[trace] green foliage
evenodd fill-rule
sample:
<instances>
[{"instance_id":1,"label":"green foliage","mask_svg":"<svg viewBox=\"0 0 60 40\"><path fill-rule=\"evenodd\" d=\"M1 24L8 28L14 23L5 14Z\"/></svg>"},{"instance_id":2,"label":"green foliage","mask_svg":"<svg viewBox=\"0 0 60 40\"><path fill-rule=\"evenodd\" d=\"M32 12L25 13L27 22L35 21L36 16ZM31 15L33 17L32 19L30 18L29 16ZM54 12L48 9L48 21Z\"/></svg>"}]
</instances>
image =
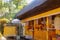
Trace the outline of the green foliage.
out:
<instances>
[{"instance_id":1,"label":"green foliage","mask_svg":"<svg viewBox=\"0 0 60 40\"><path fill-rule=\"evenodd\" d=\"M0 0L0 10L2 7L2 2Z\"/></svg>"},{"instance_id":2,"label":"green foliage","mask_svg":"<svg viewBox=\"0 0 60 40\"><path fill-rule=\"evenodd\" d=\"M2 2L2 0L0 2L0 10L3 10L1 11L0 12L6 14L1 17L0 18L4 18L3 17L10 19L8 18L14 18L14 17L18 11L21 11L19 10L23 9L23 7L27 5L25 0L12 0L8 2L4 2L6 3ZM5 9L4 10L4 8L5 8ZM7 9L6 10L6 8L7 8ZM6 12L7 11L9 12Z\"/></svg>"}]
</instances>

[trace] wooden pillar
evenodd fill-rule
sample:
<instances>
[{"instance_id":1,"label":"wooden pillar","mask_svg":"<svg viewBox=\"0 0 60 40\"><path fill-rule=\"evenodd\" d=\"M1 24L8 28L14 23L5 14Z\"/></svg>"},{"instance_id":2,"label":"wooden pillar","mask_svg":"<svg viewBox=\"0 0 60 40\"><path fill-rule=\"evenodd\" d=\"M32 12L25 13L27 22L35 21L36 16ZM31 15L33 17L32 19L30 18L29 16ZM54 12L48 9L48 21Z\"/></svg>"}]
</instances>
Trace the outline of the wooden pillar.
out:
<instances>
[{"instance_id":1,"label":"wooden pillar","mask_svg":"<svg viewBox=\"0 0 60 40\"><path fill-rule=\"evenodd\" d=\"M24 24L23 27L23 34L25 37L26 33L25 35L26 27L26 23L26 22L22 24Z\"/></svg>"},{"instance_id":2,"label":"wooden pillar","mask_svg":"<svg viewBox=\"0 0 60 40\"><path fill-rule=\"evenodd\" d=\"M48 40L48 33L49 29L48 31L49 25L49 17L47 17L46 20L47 30L47 34L46 32L47 36L47 40Z\"/></svg>"},{"instance_id":3,"label":"wooden pillar","mask_svg":"<svg viewBox=\"0 0 60 40\"><path fill-rule=\"evenodd\" d=\"M25 35L28 35L28 29L27 31L28 23L29 22L26 22L25 27Z\"/></svg>"},{"instance_id":4,"label":"wooden pillar","mask_svg":"<svg viewBox=\"0 0 60 40\"><path fill-rule=\"evenodd\" d=\"M36 35L39 36L35 33L37 32L37 28L36 28L38 25L38 19L37 19L35 20L34 21L34 35L33 33L34 37L34 40L36 40L37 36L36 38ZM37 38L37 40L38 40L38 39Z\"/></svg>"}]
</instances>

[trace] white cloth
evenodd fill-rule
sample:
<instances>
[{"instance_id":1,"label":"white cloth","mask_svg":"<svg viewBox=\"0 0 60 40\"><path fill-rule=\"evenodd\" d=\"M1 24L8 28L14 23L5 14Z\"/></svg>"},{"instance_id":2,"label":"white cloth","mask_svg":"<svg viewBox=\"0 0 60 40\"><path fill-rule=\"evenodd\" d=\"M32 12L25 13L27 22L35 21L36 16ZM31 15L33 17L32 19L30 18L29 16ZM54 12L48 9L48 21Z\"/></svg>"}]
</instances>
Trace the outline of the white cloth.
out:
<instances>
[{"instance_id":1,"label":"white cloth","mask_svg":"<svg viewBox=\"0 0 60 40\"><path fill-rule=\"evenodd\" d=\"M12 23L17 24L21 23L20 22L20 20L19 19L16 19L12 20Z\"/></svg>"},{"instance_id":2,"label":"white cloth","mask_svg":"<svg viewBox=\"0 0 60 40\"><path fill-rule=\"evenodd\" d=\"M26 35L25 38L28 39L32 39L32 36Z\"/></svg>"},{"instance_id":3,"label":"white cloth","mask_svg":"<svg viewBox=\"0 0 60 40\"><path fill-rule=\"evenodd\" d=\"M5 37L1 37L0 40L7 40Z\"/></svg>"},{"instance_id":4,"label":"white cloth","mask_svg":"<svg viewBox=\"0 0 60 40\"><path fill-rule=\"evenodd\" d=\"M55 29L60 30L60 16L56 16L54 20L54 23Z\"/></svg>"}]
</instances>

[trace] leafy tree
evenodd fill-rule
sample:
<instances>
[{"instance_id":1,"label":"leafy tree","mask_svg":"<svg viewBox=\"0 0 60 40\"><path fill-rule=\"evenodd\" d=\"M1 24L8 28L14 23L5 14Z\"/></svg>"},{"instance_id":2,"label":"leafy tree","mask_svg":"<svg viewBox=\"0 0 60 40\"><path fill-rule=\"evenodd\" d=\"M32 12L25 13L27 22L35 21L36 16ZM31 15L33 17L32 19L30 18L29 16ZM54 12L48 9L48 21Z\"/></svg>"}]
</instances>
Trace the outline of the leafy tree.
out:
<instances>
[{"instance_id":1,"label":"leafy tree","mask_svg":"<svg viewBox=\"0 0 60 40\"><path fill-rule=\"evenodd\" d=\"M27 4L27 1L25 0L11 0L8 2L4 2L1 0L0 1L0 9L2 14L3 12L3 16L0 18L4 18L3 17L10 19L8 18L14 18L14 17L18 11L22 10Z\"/></svg>"}]
</instances>

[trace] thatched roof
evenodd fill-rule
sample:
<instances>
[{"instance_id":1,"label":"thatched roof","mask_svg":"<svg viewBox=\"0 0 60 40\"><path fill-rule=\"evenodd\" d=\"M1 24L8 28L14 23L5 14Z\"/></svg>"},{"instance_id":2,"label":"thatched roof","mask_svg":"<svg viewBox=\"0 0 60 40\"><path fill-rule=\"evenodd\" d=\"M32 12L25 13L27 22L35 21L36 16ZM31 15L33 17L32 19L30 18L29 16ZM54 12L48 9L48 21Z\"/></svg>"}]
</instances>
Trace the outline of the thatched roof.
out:
<instances>
[{"instance_id":1,"label":"thatched roof","mask_svg":"<svg viewBox=\"0 0 60 40\"><path fill-rule=\"evenodd\" d=\"M20 19L22 19L36 15L50 10L54 9L58 7L60 7L60 0L37 0L35 1L29 5L28 5L24 8L18 13L17 13L16 17Z\"/></svg>"}]
</instances>

